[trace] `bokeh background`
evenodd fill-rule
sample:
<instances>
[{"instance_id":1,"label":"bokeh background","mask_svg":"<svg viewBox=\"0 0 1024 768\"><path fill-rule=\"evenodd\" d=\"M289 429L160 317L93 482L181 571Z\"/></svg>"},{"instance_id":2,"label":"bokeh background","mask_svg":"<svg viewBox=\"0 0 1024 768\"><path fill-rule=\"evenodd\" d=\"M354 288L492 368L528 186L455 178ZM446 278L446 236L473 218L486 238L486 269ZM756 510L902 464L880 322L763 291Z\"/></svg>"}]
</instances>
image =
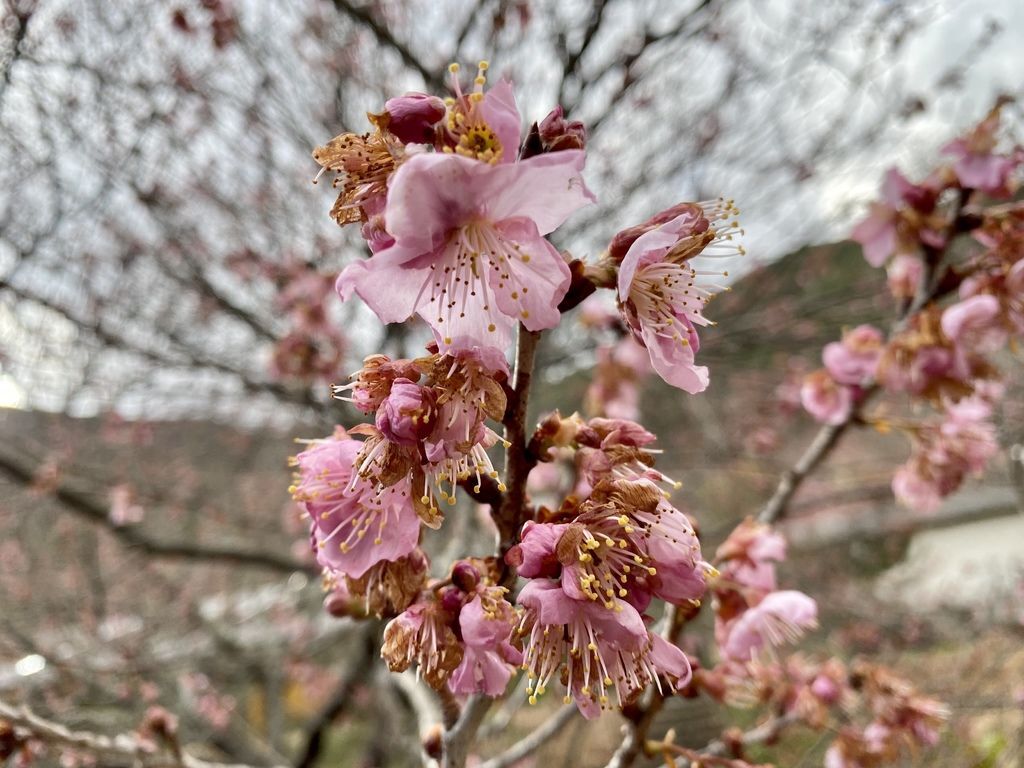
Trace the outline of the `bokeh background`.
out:
<instances>
[{"instance_id":1,"label":"bokeh background","mask_svg":"<svg viewBox=\"0 0 1024 768\"><path fill-rule=\"evenodd\" d=\"M690 398L652 382L643 392L644 423L660 436L666 473L685 482L676 498L698 518L708 549L762 502L814 431L793 395L801 377L844 326L892 317L883 279L844 238L891 164L915 178L928 170L941 144L979 120L998 97L1022 97L1024 5L1014 0L700 0L170 0L2 0L0 46L0 700L30 703L70 724L110 732L132 728L155 701L182 715L184 734L214 757L260 764L415 765L420 746L409 700L422 693L375 662L374 627L327 617L304 526L287 494L293 437L318 437L358 416L329 393L371 351L414 355L426 336L415 326L382 328L358 305L341 305L331 288L339 268L362 255L362 242L330 221L330 184L313 185L312 148L347 130L362 131L387 97L413 89L445 94L448 62L491 61L490 75L514 80L525 121L540 120L556 102L589 127L587 180L601 200L557 233L558 246L594 258L615 231L679 200L731 196L741 208L748 256L723 265L732 291L716 301L701 355L713 374L709 393ZM794 552L783 579L819 597L824 623L807 652L870 657L898 667L954 712L942 749L921 759L921 766L1016 766L1024 752L1024 525L1019 445L1024 439L1018 355L1004 360L1010 387L1000 425L1004 455L990 473L926 519L895 506L888 481L909 447L899 436L856 433L801 492L786 530ZM579 409L600 343L570 318L541 348L538 411ZM618 733L610 715L598 726L572 726L536 764L592 766L606 758ZM683 738L702 745L724 726L717 711L681 702L663 715ZM546 715L513 694L484 748L489 754ZM467 505L433 546L487 542L486 521ZM826 738L796 734L775 751L780 765L819 765ZM1020 139L1021 107L1011 101L1003 117Z\"/></svg>"}]
</instances>

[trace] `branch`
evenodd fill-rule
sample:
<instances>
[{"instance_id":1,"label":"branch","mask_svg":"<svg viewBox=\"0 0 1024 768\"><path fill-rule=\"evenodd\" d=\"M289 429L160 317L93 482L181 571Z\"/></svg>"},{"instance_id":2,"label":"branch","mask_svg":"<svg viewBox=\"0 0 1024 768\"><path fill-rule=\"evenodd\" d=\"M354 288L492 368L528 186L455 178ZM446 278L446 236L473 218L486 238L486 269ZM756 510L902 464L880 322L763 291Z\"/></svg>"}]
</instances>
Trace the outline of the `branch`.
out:
<instances>
[{"instance_id":1,"label":"branch","mask_svg":"<svg viewBox=\"0 0 1024 768\"><path fill-rule=\"evenodd\" d=\"M528 757L549 741L558 735L566 725L574 721L578 710L573 703L562 707L557 714L549 718L538 728L501 754L481 764L480 768L509 768Z\"/></svg>"},{"instance_id":2,"label":"branch","mask_svg":"<svg viewBox=\"0 0 1024 768\"><path fill-rule=\"evenodd\" d=\"M754 728L742 734L738 740L738 744L742 746L749 746L771 742L775 740L785 728L801 720L794 714L786 714L769 720ZM711 742L699 751L703 755L715 756L726 755L730 753L730 745L720 738Z\"/></svg>"},{"instance_id":3,"label":"branch","mask_svg":"<svg viewBox=\"0 0 1024 768\"><path fill-rule=\"evenodd\" d=\"M496 510L495 520L500 534L499 554L503 554L514 544L523 520L526 497L526 482L529 474L536 462L536 458L531 456L527 442L526 425L529 396L537 347L541 335L520 325L518 334L514 378L503 422L508 446L505 457L505 481L507 489L500 508Z\"/></svg>"},{"instance_id":4,"label":"branch","mask_svg":"<svg viewBox=\"0 0 1024 768\"><path fill-rule=\"evenodd\" d=\"M858 422L863 407L880 389L878 383L873 383L866 388L864 398L858 407L853 408L845 420L839 424L823 426L793 467L783 474L772 496L758 514L758 521L766 523L775 523L787 513L790 501L805 479L831 452L850 425ZM943 248L925 246L924 269L914 300L902 308L889 333L890 339L905 328L908 321L926 306L952 289L944 280L944 271L940 270L945 250L956 234L968 231L974 219L964 215L963 209L969 195L969 190L961 190L959 201L947 233L946 244Z\"/></svg>"},{"instance_id":5,"label":"branch","mask_svg":"<svg viewBox=\"0 0 1024 768\"><path fill-rule=\"evenodd\" d=\"M640 756L644 750L647 732L653 724L654 719L663 707L666 700L664 696L656 695L654 691L650 691L647 696L647 705L641 709L633 722L624 727L625 733L622 741L604 768L629 768Z\"/></svg>"},{"instance_id":6,"label":"branch","mask_svg":"<svg viewBox=\"0 0 1024 768\"><path fill-rule=\"evenodd\" d=\"M308 729L304 741L302 752L295 764L295 768L311 768L320 756L324 735L334 722L352 702L352 698L356 688L366 682L374 669L373 663L379 643L379 633L365 632L359 655L351 660L341 682L337 687L330 699L321 709Z\"/></svg>"},{"instance_id":7,"label":"branch","mask_svg":"<svg viewBox=\"0 0 1024 768\"><path fill-rule=\"evenodd\" d=\"M23 706L18 707L0 700L0 720L26 732L34 739L54 747L84 752L97 758L100 764L123 764L145 768L249 768L249 766L208 762L176 750L163 754L146 751L150 748L135 734L120 734L113 737L84 731L72 731L63 725L43 718Z\"/></svg>"},{"instance_id":8,"label":"branch","mask_svg":"<svg viewBox=\"0 0 1024 768\"><path fill-rule=\"evenodd\" d=\"M334 4L337 9L356 22L370 31L379 43L395 51L400 57L405 65L418 72L426 84L431 90L440 91L446 90L442 76L427 67L414 55L408 45L396 38L386 25L375 18L368 8L358 7L347 0L334 0Z\"/></svg>"},{"instance_id":9,"label":"branch","mask_svg":"<svg viewBox=\"0 0 1024 768\"><path fill-rule=\"evenodd\" d=\"M443 734L443 752L441 764L441 768L464 768L470 747L481 724L494 700L485 695L475 694L468 699L455 725Z\"/></svg>"},{"instance_id":10,"label":"branch","mask_svg":"<svg viewBox=\"0 0 1024 768\"><path fill-rule=\"evenodd\" d=\"M784 515L793 496L804 480L833 449L842 435L853 422L853 413L851 417L837 425L827 425L821 428L811 443L793 467L783 474L773 495L758 514L758 521L770 524L775 522Z\"/></svg>"},{"instance_id":11,"label":"branch","mask_svg":"<svg viewBox=\"0 0 1024 768\"><path fill-rule=\"evenodd\" d=\"M301 563L273 553L222 546L200 545L178 541L162 541L152 538L133 526L118 526L110 519L107 509L85 494L62 483L53 490L52 495L70 511L82 518L109 531L125 545L140 550L151 557L169 559L178 559L257 567L289 574L300 570L316 576L318 569L311 565ZM0 455L0 469L12 479L24 486L29 487L34 483L37 473L8 456Z\"/></svg>"}]
</instances>

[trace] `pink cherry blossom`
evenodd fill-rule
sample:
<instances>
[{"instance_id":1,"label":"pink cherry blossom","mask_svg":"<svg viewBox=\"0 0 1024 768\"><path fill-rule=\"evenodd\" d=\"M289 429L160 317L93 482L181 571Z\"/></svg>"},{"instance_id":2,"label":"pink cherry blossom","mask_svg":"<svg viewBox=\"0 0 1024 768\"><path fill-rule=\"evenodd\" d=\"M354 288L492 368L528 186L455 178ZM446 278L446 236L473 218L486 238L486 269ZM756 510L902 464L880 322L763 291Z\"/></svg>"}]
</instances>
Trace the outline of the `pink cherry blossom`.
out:
<instances>
[{"instance_id":1,"label":"pink cherry blossom","mask_svg":"<svg viewBox=\"0 0 1024 768\"><path fill-rule=\"evenodd\" d=\"M413 604L386 625L384 633L381 655L391 671L401 672L416 663L418 674L429 684L439 691L448 681L450 676L459 666L463 660L464 648L449 625L451 616L437 601L425 600Z\"/></svg>"},{"instance_id":2,"label":"pink cherry blossom","mask_svg":"<svg viewBox=\"0 0 1024 768\"><path fill-rule=\"evenodd\" d=\"M675 604L684 604L700 599L706 590L705 575L713 570L702 558L699 541L687 516L666 501L662 492L650 480L607 482L598 486L592 497L582 504L578 515L571 523L558 525L526 523L521 542L510 554L510 562L518 564L520 576L559 576L562 589L574 599L595 601L611 611L621 599L643 609L654 596Z\"/></svg>"},{"instance_id":3,"label":"pink cherry blossom","mask_svg":"<svg viewBox=\"0 0 1024 768\"><path fill-rule=\"evenodd\" d=\"M966 188L978 190L993 196L1006 196L1010 194L1009 181L1012 173L1022 160L1019 150L1006 155L996 153L997 137L1000 120L1000 111L997 107L969 133L947 144L942 151L955 158L954 170L961 184Z\"/></svg>"},{"instance_id":4,"label":"pink cherry blossom","mask_svg":"<svg viewBox=\"0 0 1024 768\"><path fill-rule=\"evenodd\" d=\"M894 253L910 253L919 249L921 241L939 248L943 241L941 234L925 219L934 211L939 189L939 181L937 177L930 178L920 185L911 184L897 169L893 168L886 173L882 189L882 201L870 204L869 214L853 228L851 238L862 245L865 259L874 267L881 267Z\"/></svg>"},{"instance_id":5,"label":"pink cherry blossom","mask_svg":"<svg viewBox=\"0 0 1024 768\"><path fill-rule=\"evenodd\" d=\"M381 491L356 475L354 464L363 444L343 434L332 439L316 441L296 457L298 472L292 494L310 516L312 541L318 562L323 566L355 578L361 577L375 564L384 560L395 560L408 554L416 547L419 536L419 519L410 501L410 488L406 481Z\"/></svg>"},{"instance_id":6,"label":"pink cherry blossom","mask_svg":"<svg viewBox=\"0 0 1024 768\"><path fill-rule=\"evenodd\" d=\"M644 225L618 234L609 252L630 242L619 267L618 294L624 321L635 337L648 350L654 370L668 383L692 394L703 391L708 385L708 368L694 364L700 343L695 326L708 324L701 311L712 294L708 287L697 284L698 272L688 262L717 240L730 240L736 230L734 220L735 210L729 201L712 205L684 204L669 210L682 212L667 221ZM727 224L716 229L711 224L724 219ZM634 236L638 228L643 233Z\"/></svg>"},{"instance_id":7,"label":"pink cherry blossom","mask_svg":"<svg viewBox=\"0 0 1024 768\"><path fill-rule=\"evenodd\" d=\"M579 176L585 160L582 151L573 150L537 156L521 162L494 165L454 154L422 154L409 158L390 180L385 220L395 243L367 260L349 265L340 275L336 287L344 300L356 292L385 323L400 322L418 312L432 328L442 350L506 346L516 321L533 331L556 326L560 317L557 306L569 287L570 273L560 253L543 238L575 211L595 199Z\"/></svg>"},{"instance_id":8,"label":"pink cherry blossom","mask_svg":"<svg viewBox=\"0 0 1024 768\"><path fill-rule=\"evenodd\" d=\"M769 526L749 518L738 525L716 551L716 562L721 564L720 584L727 584L759 596L775 591L777 587L775 565L786 559L786 543L784 537Z\"/></svg>"},{"instance_id":9,"label":"pink cherry blossom","mask_svg":"<svg viewBox=\"0 0 1024 768\"><path fill-rule=\"evenodd\" d=\"M376 426L386 438L399 445L416 445L432 428L431 418L434 410L433 393L429 388L422 387L406 378L399 378L394 381L387 398L381 403L376 415Z\"/></svg>"},{"instance_id":10,"label":"pink cherry blossom","mask_svg":"<svg viewBox=\"0 0 1024 768\"><path fill-rule=\"evenodd\" d=\"M639 613L629 603L618 600L610 610L600 603L570 598L555 582L543 579L529 581L517 600L525 608L519 631L527 636L524 655L529 681L528 691L531 703L545 693L550 681L561 676L563 668L569 691L566 699L575 701L581 713L588 719L596 718L602 709L611 706L611 692L618 707L634 700L648 683L659 681L659 674L668 675L680 687L689 681L690 665L686 655L650 635Z\"/></svg>"},{"instance_id":11,"label":"pink cherry blossom","mask_svg":"<svg viewBox=\"0 0 1024 768\"><path fill-rule=\"evenodd\" d=\"M512 632L515 615L511 605L504 598L505 589L496 587L481 589L470 601L463 606L459 614L459 624L465 649L462 661L449 680L449 686L453 692L459 694L484 693L493 697L504 693L513 672L513 665L522 664L522 654L510 644L509 639Z\"/></svg>"},{"instance_id":12,"label":"pink cherry blossom","mask_svg":"<svg viewBox=\"0 0 1024 768\"><path fill-rule=\"evenodd\" d=\"M842 342L833 342L826 345L823 351L823 361L827 370L835 382L846 385L864 385L874 378L885 337L877 328L869 325L861 325L843 334Z\"/></svg>"},{"instance_id":13,"label":"pink cherry blossom","mask_svg":"<svg viewBox=\"0 0 1024 768\"><path fill-rule=\"evenodd\" d=\"M817 605L813 599L798 591L787 590L769 593L758 604L744 612L736 619L728 623L721 634L719 645L725 657L740 662L750 661L763 647L777 645L797 639L807 630L817 626Z\"/></svg>"},{"instance_id":14,"label":"pink cherry blossom","mask_svg":"<svg viewBox=\"0 0 1024 768\"><path fill-rule=\"evenodd\" d=\"M810 374L805 378L801 390L801 400L805 409L819 422L832 425L841 424L849 418L854 404L854 390L850 387L836 382L827 370L821 370Z\"/></svg>"},{"instance_id":15,"label":"pink cherry blossom","mask_svg":"<svg viewBox=\"0 0 1024 768\"><path fill-rule=\"evenodd\" d=\"M897 243L896 212L890 207L882 203L874 202L870 204L869 215L857 224L851 232L851 238L862 245L864 257L872 267L880 267L896 251Z\"/></svg>"},{"instance_id":16,"label":"pink cherry blossom","mask_svg":"<svg viewBox=\"0 0 1024 768\"><path fill-rule=\"evenodd\" d=\"M1007 333L1002 321L1000 302L996 297L988 294L972 296L946 308L942 315L941 326L944 334L957 344L968 343L973 351L992 352L1001 348L1006 343Z\"/></svg>"},{"instance_id":17,"label":"pink cherry blossom","mask_svg":"<svg viewBox=\"0 0 1024 768\"><path fill-rule=\"evenodd\" d=\"M568 526L567 524L537 523L529 520L523 527L520 542L508 551L505 558L507 563L516 567L519 575L526 578L549 577L558 577L561 567L556 552L557 545Z\"/></svg>"},{"instance_id":18,"label":"pink cherry blossom","mask_svg":"<svg viewBox=\"0 0 1024 768\"><path fill-rule=\"evenodd\" d=\"M891 294L898 299L912 299L916 293L922 278L924 267L920 257L906 254L897 254L889 263L887 267L887 284Z\"/></svg>"},{"instance_id":19,"label":"pink cherry blossom","mask_svg":"<svg viewBox=\"0 0 1024 768\"><path fill-rule=\"evenodd\" d=\"M931 512L937 508L942 499L960 487L968 475L980 473L998 450L995 426L991 423L992 403L977 397L971 397L946 406L942 422L922 425L914 432L914 448L911 458L896 471L892 485L894 493L900 502L921 512Z\"/></svg>"},{"instance_id":20,"label":"pink cherry blossom","mask_svg":"<svg viewBox=\"0 0 1024 768\"><path fill-rule=\"evenodd\" d=\"M404 143L432 143L435 135L435 127L446 114L446 107L443 100L435 96L414 92L389 99L385 102L386 128Z\"/></svg>"}]
</instances>

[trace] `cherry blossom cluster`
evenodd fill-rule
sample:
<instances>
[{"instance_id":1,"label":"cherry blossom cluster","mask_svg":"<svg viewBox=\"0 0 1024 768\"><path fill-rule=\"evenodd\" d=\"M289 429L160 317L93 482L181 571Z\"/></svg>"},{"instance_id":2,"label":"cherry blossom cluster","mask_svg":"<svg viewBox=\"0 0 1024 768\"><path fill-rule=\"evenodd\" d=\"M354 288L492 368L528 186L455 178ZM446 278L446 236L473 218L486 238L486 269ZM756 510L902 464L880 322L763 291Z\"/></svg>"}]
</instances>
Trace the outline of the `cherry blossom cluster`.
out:
<instances>
[{"instance_id":1,"label":"cherry blossom cluster","mask_svg":"<svg viewBox=\"0 0 1024 768\"><path fill-rule=\"evenodd\" d=\"M420 357L396 358L374 353L333 393L361 414L364 422L306 444L294 460L293 495L308 518L312 552L324 572L325 608L336 616L387 618L380 654L391 671L414 671L447 702L469 695L502 696L522 670L529 702L536 703L553 687L586 718L640 704L644 691L733 700L739 691L769 690L765 670L800 670L799 710L822 728L826 710L845 696L851 675L837 668L777 662L777 649L817 626L817 604L803 592L779 588L775 568L785 557L785 541L769 526L747 520L733 532L710 563L702 552L695 519L671 499L679 485L656 467L655 435L637 422L640 384L652 373L679 390L697 395L710 385L709 371L697 361L708 301L723 287L714 259L742 254L737 210L730 199L679 203L615 234L605 251L587 262L559 251L547 238L594 197L583 180L587 132L557 107L525 132L510 82L487 86L487 63L481 63L468 90L453 64L450 95L408 94L387 100L366 134L341 134L313 153L323 173L333 174L338 196L330 214L339 225L357 227L370 255L345 266L335 284L343 302L359 297L383 324L420 320L433 337ZM541 334L582 303L582 323L604 339L585 408L589 416L548 413L531 432L525 423L533 351ZM853 330L827 354L827 385L817 394L823 412L840 400L847 419L871 392L891 344L873 328ZM431 535L457 507L460 496L489 507L499 546L487 555L458 552L455 562L439 562ZM684 633L711 595L718 663L703 669ZM940 231L938 194L926 216L886 219L900 233ZM897 734L896 716L878 711L877 721ZM859 733L851 730L834 749L851 751ZM499 447L505 449L504 477L492 457ZM614 299L614 310L591 295L603 290ZM963 404L964 435L973 411ZM793 674L771 673L794 687ZM514 344L516 369L507 363Z\"/></svg>"},{"instance_id":2,"label":"cherry blossom cluster","mask_svg":"<svg viewBox=\"0 0 1024 768\"><path fill-rule=\"evenodd\" d=\"M372 614L389 618L381 654L393 671L413 667L430 686L457 694L501 695L518 665L527 671L531 702L558 681L587 717L634 701L649 684L680 689L691 681L691 659L652 626L654 600L693 611L715 571L703 558L692 520L667 499L675 484L654 468L653 435L635 422L638 378L652 367L666 382L693 394L708 387L708 370L696 363L705 308L724 272L696 268L694 260L741 253L737 212L730 200L678 204L615 235L606 251L589 265L560 252L546 237L594 197L582 179L587 132L556 108L524 134L512 87L505 79L487 89L487 63L481 63L468 91L452 65L452 93L444 98L416 92L387 100L381 112L370 114L371 132L338 136L313 153L322 173L332 173L338 196L330 215L342 226L357 225L371 255L343 269L335 287L345 302L358 295L384 324L419 317L433 333L425 355L411 360L373 354L334 394L367 417L366 422L307 444L294 460L293 495L308 516L313 553L324 570L328 610L337 615ZM439 528L459 489L499 509L508 490L491 460L491 448L515 449L496 429L507 422L513 388L506 358L515 335L554 328L565 313L601 287L615 294L617 311L597 321L621 334L602 362L606 384L590 398L617 418L545 417L524 449L531 467L566 460L574 476L572 492L552 509L525 504L511 513L512 539L494 557L461 559L434 578L423 528Z\"/></svg>"},{"instance_id":3,"label":"cherry blossom cluster","mask_svg":"<svg viewBox=\"0 0 1024 768\"><path fill-rule=\"evenodd\" d=\"M772 527L748 519L734 530L718 550L714 561L721 571L713 583L716 638L721 657L716 667L695 672L694 687L737 707L765 707L780 718L820 730L835 730L838 735L826 754L826 768L869 768L897 762L906 749L934 745L948 713L938 701L924 697L887 669L858 660L849 668L835 657L819 662L797 655L781 657L775 649L817 625L817 606L811 598L797 591L777 589L776 566L786 558L786 542ZM735 752L742 754L739 743Z\"/></svg>"},{"instance_id":4,"label":"cherry blossom cluster","mask_svg":"<svg viewBox=\"0 0 1024 768\"><path fill-rule=\"evenodd\" d=\"M913 454L893 475L893 492L902 503L922 511L932 511L970 475L979 474L998 451L993 415L1004 390L993 357L1024 332L1024 206L1010 201L1018 187L1024 152L1020 146L1002 146L998 106L976 128L942 149L952 162L938 166L924 181L914 184L894 168L886 175L881 202L872 203L870 214L852 231L872 267L887 266L889 290L901 306L901 319L888 334L868 324L851 329L823 349L824 368L806 377L801 393L804 407L817 421L837 427L858 418L886 431L896 427L910 436ZM935 415L903 419L863 414L863 405L879 391L929 407ZM949 249L955 237L967 235L973 244L966 256ZM954 294L952 303L940 300Z\"/></svg>"}]
</instances>

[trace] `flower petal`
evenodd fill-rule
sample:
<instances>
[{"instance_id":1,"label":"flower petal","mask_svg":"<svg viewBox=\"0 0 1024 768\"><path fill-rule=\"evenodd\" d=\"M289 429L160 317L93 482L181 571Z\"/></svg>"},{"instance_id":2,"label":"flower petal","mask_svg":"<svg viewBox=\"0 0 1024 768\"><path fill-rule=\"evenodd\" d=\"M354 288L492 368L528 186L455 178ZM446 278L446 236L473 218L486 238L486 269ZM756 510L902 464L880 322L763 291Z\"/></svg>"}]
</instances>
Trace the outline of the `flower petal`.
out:
<instances>
[{"instance_id":1,"label":"flower petal","mask_svg":"<svg viewBox=\"0 0 1024 768\"><path fill-rule=\"evenodd\" d=\"M540 235L546 235L558 227L576 210L597 200L585 184L581 175L585 162L585 152L581 150L566 150L535 156L517 163L490 167L497 172L489 175L487 187L475 190L487 204L487 216L495 222L511 218L526 217L534 221Z\"/></svg>"},{"instance_id":2,"label":"flower petal","mask_svg":"<svg viewBox=\"0 0 1024 768\"><path fill-rule=\"evenodd\" d=\"M528 218L507 219L495 227L501 237L513 244L520 258L511 258L508 262L509 277L497 270L491 270L490 282L498 307L509 317L518 317L525 327L532 331L552 328L560 322L560 313L557 307L568 290L571 280L570 270L557 250L539 234L536 225Z\"/></svg>"},{"instance_id":3,"label":"flower petal","mask_svg":"<svg viewBox=\"0 0 1024 768\"><path fill-rule=\"evenodd\" d=\"M516 103L511 82L503 78L486 91L479 107L480 114L495 133L502 145L501 164L514 162L518 156L521 132L521 118Z\"/></svg>"}]
</instances>

